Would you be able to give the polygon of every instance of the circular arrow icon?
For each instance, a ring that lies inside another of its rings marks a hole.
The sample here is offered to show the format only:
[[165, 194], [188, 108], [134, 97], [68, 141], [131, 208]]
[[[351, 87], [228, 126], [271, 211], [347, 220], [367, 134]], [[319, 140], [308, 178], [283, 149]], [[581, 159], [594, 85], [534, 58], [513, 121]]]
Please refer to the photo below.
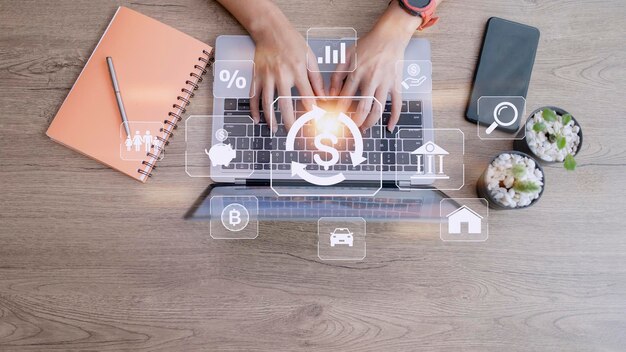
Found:
[[[309, 183], [321, 186], [328, 186], [337, 184], [345, 180], [345, 176], [341, 173], [326, 177], [323, 177], [310, 174], [306, 169], [306, 165], [293, 161], [291, 162], [291, 176], [298, 176]], [[367, 160], [363, 156], [363, 142], [362, 137], [357, 125], [348, 116], [343, 113], [339, 113], [339, 121], [349, 128], [354, 140], [355, 150], [349, 153], [353, 167], [359, 165]], [[286, 151], [295, 151], [295, 139], [300, 129], [310, 121], [322, 118], [326, 113], [326, 111], [314, 105], [312, 110], [306, 113], [296, 120], [292, 127], [289, 131], [286, 138]], [[319, 157], [314, 160], [319, 161]]]

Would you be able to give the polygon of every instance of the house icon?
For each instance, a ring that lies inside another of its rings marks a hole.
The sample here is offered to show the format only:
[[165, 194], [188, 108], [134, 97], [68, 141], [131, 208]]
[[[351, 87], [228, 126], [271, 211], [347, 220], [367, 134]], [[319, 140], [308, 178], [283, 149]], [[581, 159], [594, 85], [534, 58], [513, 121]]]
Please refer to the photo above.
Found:
[[482, 221], [483, 217], [478, 214], [468, 207], [464, 205], [451, 213], [446, 216], [448, 219], [448, 234], [461, 234], [462, 224], [467, 224], [468, 234], [480, 234], [482, 231]]

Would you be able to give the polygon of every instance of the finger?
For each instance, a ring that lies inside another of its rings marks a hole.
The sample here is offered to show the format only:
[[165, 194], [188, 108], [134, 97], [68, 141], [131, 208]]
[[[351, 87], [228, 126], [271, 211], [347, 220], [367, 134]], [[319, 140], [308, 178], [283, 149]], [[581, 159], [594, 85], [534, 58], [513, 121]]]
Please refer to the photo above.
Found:
[[392, 104], [391, 109], [391, 115], [387, 127], [389, 131], [394, 131], [395, 127], [398, 122], [402, 107], [402, 94], [400, 93], [399, 84], [396, 83], [394, 88], [391, 92], [391, 100]]
[[262, 86], [258, 79], [255, 77], [252, 84], [250, 91], [250, 106], [251, 116], [254, 122], [255, 123], [259, 123], [260, 119], [259, 103], [260, 103], [261, 88]]
[[310, 82], [310, 85], [317, 96], [323, 96], [327, 95], [324, 89], [324, 85], [323, 78], [316, 60], [316, 57], [310, 49], [309, 50], [307, 72], [308, 81]]
[[353, 58], [353, 47], [348, 49], [346, 62], [342, 64], [341, 63], [336, 66], [335, 71], [331, 76], [330, 81], [330, 96], [337, 96], [341, 91], [343, 87], [344, 81], [350, 72], [349, 73], [350, 69]]
[[[340, 96], [350, 97], [351, 96], [355, 96], [357, 90], [359, 86], [360, 81], [355, 71], [354, 73], [349, 73], [341, 89]], [[337, 102], [337, 107], [339, 111], [345, 111], [349, 107], [353, 100], [353, 98], [348, 98], [344, 99], [339, 99], [338, 104]]]
[[296, 87], [301, 97], [309, 97], [301, 99], [304, 106], [307, 111], [311, 111], [315, 102], [315, 98], [311, 98], [316, 95], [313, 90], [315, 89], [311, 85], [307, 77], [302, 77], [296, 81]]
[[262, 96], [263, 94], [262, 101], [264, 114], [266, 123], [270, 126], [274, 132], [278, 127], [272, 104], [274, 99], [274, 92], [275, 88], [273, 78], [269, 77], [266, 77], [263, 83]]
[[353, 115], [353, 119], [357, 126], [362, 126], [365, 119], [371, 110], [376, 87], [372, 84], [368, 84], [368, 86], [361, 87], [361, 97], [355, 113]]
[[373, 101], [372, 109], [365, 120], [362, 126], [362, 129], [367, 129], [373, 126], [382, 118], [383, 108], [386, 102], [387, 95], [389, 91], [389, 86], [380, 86], [376, 91], [375, 95], [376, 101]]
[[[280, 109], [282, 122], [289, 131], [294, 122], [293, 101], [291, 98], [291, 85], [284, 82], [280, 82], [278, 86], [278, 93], [280, 97], [278, 102]], [[276, 130], [273, 131], [276, 132]]]
[[344, 80], [345, 80], [349, 73], [350, 72], [344, 72], [336, 71], [331, 75], [330, 80], [330, 87], [329, 92], [330, 96], [337, 96], [341, 91], [343, 87]]

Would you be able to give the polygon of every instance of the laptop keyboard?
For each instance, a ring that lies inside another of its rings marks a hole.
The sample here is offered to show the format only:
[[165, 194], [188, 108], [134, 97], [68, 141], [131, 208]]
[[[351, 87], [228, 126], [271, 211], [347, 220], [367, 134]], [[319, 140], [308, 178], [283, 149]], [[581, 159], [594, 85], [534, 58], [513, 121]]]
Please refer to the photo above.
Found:
[[259, 211], [258, 215], [260, 219], [273, 219], [277, 217], [288, 218], [303, 218], [326, 216], [342, 216], [391, 219], [396, 218], [414, 218], [416, 214], [420, 214], [423, 203], [423, 199], [404, 199], [380, 197], [341, 197], [337, 196], [331, 197], [282, 197], [278, 201], [276, 197], [258, 196]]
[[[229, 132], [228, 139], [222, 143], [231, 144], [236, 150], [236, 158], [227, 166], [222, 166], [222, 169], [253, 170], [267, 170], [271, 167], [275, 170], [290, 170], [292, 161], [296, 161], [307, 165], [307, 170], [318, 170], [319, 166], [311, 163], [316, 153], [323, 155], [315, 146], [315, 127], [308, 122], [300, 131], [295, 141], [295, 151], [285, 151], [287, 131], [281, 123], [281, 114], [279, 110], [274, 113], [280, 127], [273, 137], [265, 120], [263, 111], [261, 111], [261, 123], [253, 125], [247, 116], [251, 116], [249, 99], [232, 99], [224, 99], [224, 129]], [[423, 125], [422, 100], [404, 100], [402, 104], [400, 118], [393, 132], [389, 132], [386, 127], [391, 114], [391, 101], [386, 102], [382, 116], [383, 129], [376, 126], [367, 130], [363, 136], [364, 152], [367, 161], [357, 166], [352, 166], [349, 152], [354, 150], [352, 138], [348, 130], [337, 132], [338, 142], [332, 146], [340, 153], [339, 162], [331, 167], [333, 170], [346, 171], [417, 171], [417, 165], [412, 164], [408, 153], [395, 153], [399, 151], [411, 152], [423, 144], [422, 129]], [[294, 111], [296, 118], [307, 112], [297, 98], [294, 102]], [[411, 131], [402, 132], [402, 140], [396, 140], [397, 130], [410, 127]], [[351, 118], [357, 106], [353, 103], [346, 113]]]

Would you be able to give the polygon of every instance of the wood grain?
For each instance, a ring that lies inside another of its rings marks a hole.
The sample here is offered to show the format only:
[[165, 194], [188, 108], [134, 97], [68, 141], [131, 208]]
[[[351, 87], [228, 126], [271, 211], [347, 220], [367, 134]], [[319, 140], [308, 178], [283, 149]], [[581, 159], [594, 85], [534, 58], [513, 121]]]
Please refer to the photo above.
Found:
[[[489, 241], [478, 244], [442, 243], [436, 226], [389, 223], [368, 225], [368, 256], [363, 262], [329, 263], [316, 259], [315, 223], [263, 223], [256, 241], [211, 241], [206, 224], [186, 222], [181, 217], [209, 182], [184, 175], [184, 140], [176, 136], [154, 179], [144, 186], [50, 141], [43, 134], [118, 5], [126, 5], [212, 44], [218, 34], [246, 32], [215, 2], [202, 0], [80, 1], [0, 1], [0, 209], [0, 351], [455, 351], [621, 351], [626, 344], [626, 219], [626, 156], [624, 116], [626, 112], [626, 3], [619, 0], [594, 1], [592, 12], [583, 11], [581, 0], [517, 1], [447, 1], [441, 6], [441, 23], [422, 34], [433, 42], [434, 102], [437, 127], [461, 127], [467, 138], [467, 186], [450, 196], [474, 197], [473, 184], [495, 152], [511, 148], [510, 142], [481, 142], [463, 116], [486, 20], [495, 15], [539, 27], [542, 33], [528, 100], [528, 109], [550, 104], [568, 109], [583, 125], [585, 138], [577, 172], [567, 174], [558, 164], [546, 167], [548, 187], [541, 201], [531, 209], [514, 212], [491, 212]], [[387, 1], [281, 1], [279, 5], [301, 33], [311, 26], [352, 26], [360, 33], [368, 32]], [[212, 108], [210, 84], [203, 84], [190, 108], [192, 114], [209, 114]]]

